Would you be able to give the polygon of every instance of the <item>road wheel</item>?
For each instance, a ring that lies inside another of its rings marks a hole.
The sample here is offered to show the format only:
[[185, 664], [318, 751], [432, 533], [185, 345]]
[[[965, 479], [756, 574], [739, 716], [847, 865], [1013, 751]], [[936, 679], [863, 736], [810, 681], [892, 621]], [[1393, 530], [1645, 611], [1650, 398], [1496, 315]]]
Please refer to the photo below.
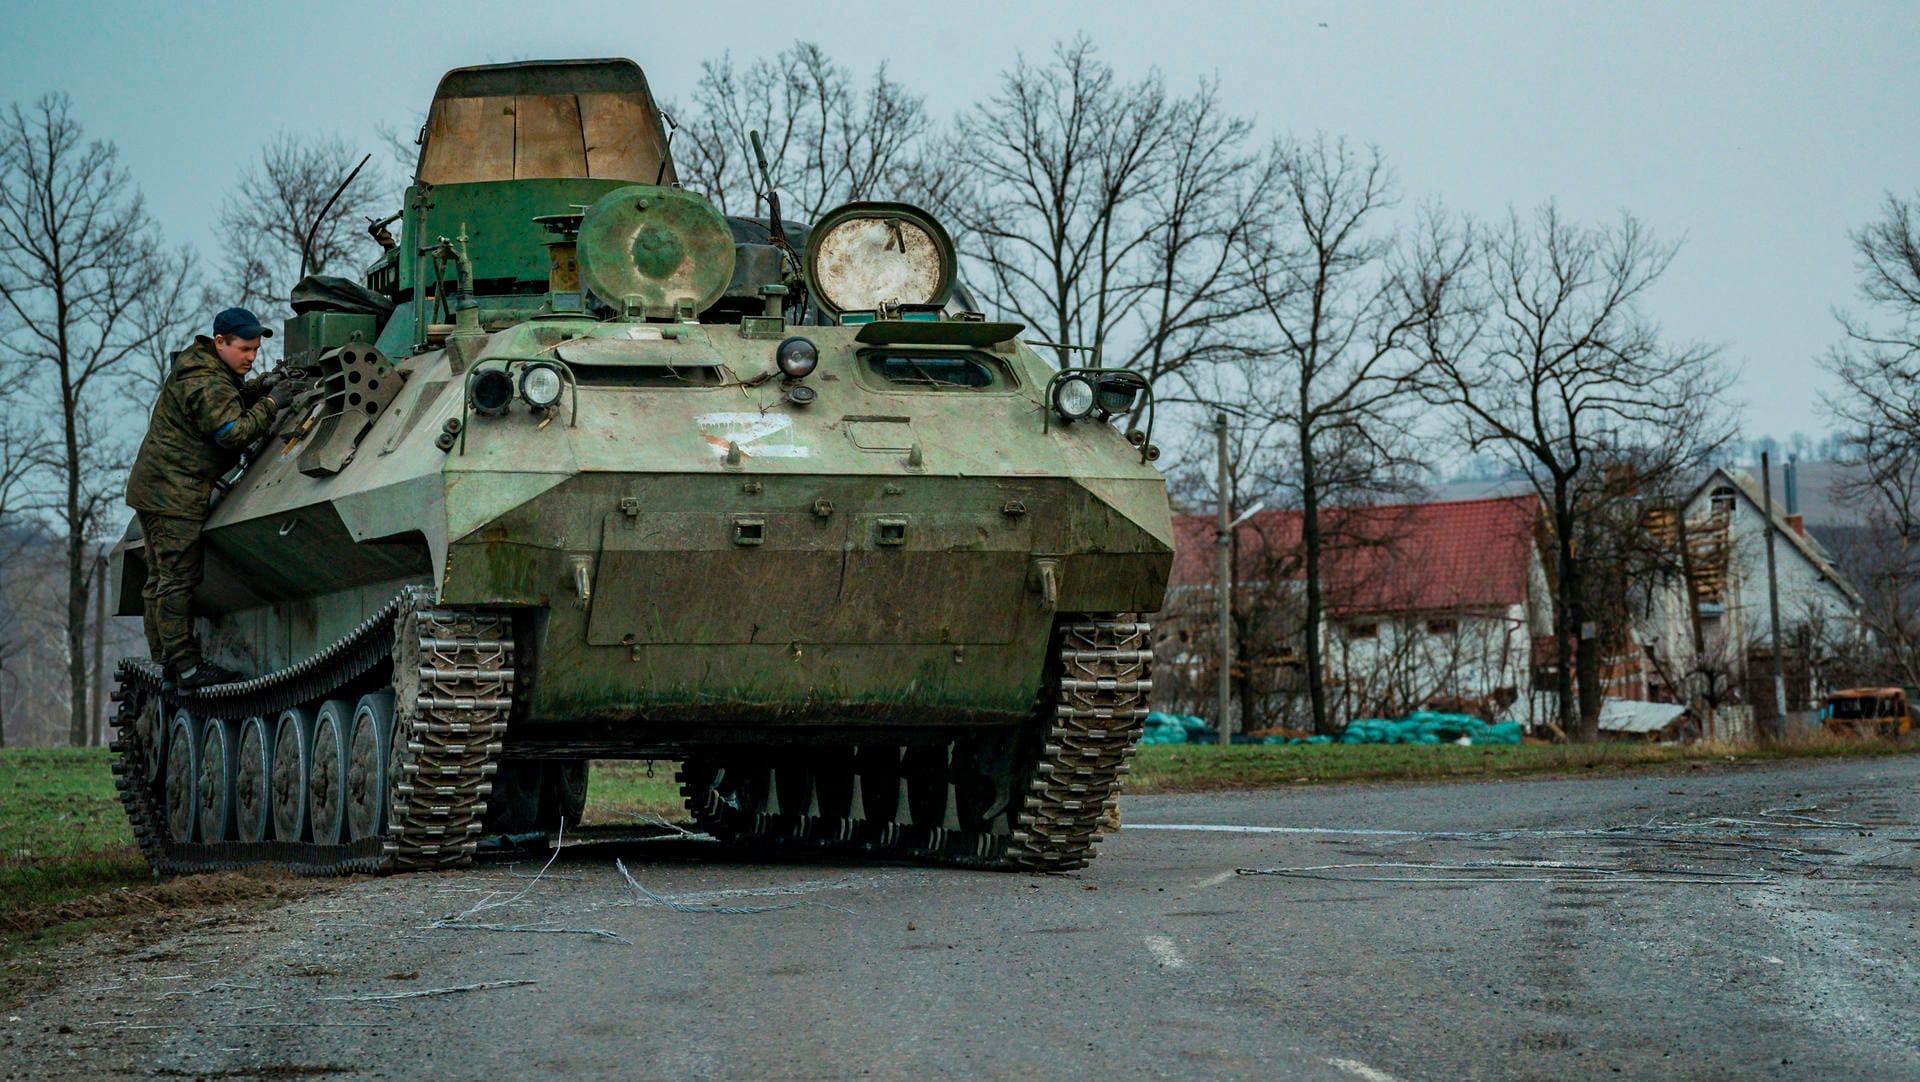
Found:
[[773, 791], [779, 807], [779, 814], [785, 817], [797, 817], [809, 815], [812, 807], [813, 771], [803, 758], [796, 757], [784, 760], [773, 769]]
[[159, 696], [153, 695], [146, 700], [137, 716], [136, 730], [143, 746], [150, 751], [145, 757], [146, 782], [149, 787], [158, 786], [163, 776], [169, 723], [164, 705]]
[[728, 761], [722, 769], [717, 786], [723, 802], [731, 805], [744, 823], [756, 828], [763, 826], [759, 819], [767, 810], [771, 792], [771, 766], [764, 760], [742, 758]]
[[483, 833], [514, 835], [532, 833], [543, 828], [540, 818], [544, 763], [521, 760], [501, 763], [494, 777], [483, 823]]
[[417, 759], [412, 747], [411, 719], [403, 714], [397, 707], [390, 711], [392, 716], [388, 731], [388, 751], [384, 792], [387, 810], [386, 821], [388, 829], [392, 829], [396, 808], [400, 808], [403, 798], [397, 788], [408, 780], [408, 764], [415, 764]]
[[540, 764], [542, 769], [540, 808], [537, 818], [539, 829], [551, 829], [563, 821], [568, 829], [580, 824], [586, 803], [589, 778], [589, 760], [577, 759]]
[[349, 746], [353, 707], [343, 700], [327, 700], [316, 714], [308, 790], [310, 803], [309, 816], [314, 843], [326, 845], [339, 844], [345, 830], [348, 796]]
[[226, 719], [210, 718], [203, 725], [197, 792], [201, 841], [218, 842], [230, 840], [234, 817], [234, 780], [236, 753], [236, 735], [234, 725]]
[[241, 721], [234, 773], [234, 803], [237, 835], [240, 841], [257, 842], [269, 837], [272, 823], [272, 745], [264, 718], [252, 716]]
[[165, 775], [165, 798], [167, 825], [170, 837], [175, 843], [186, 844], [196, 840], [199, 807], [196, 790], [199, 773], [199, 727], [194, 717], [184, 708], [174, 714], [167, 729]]
[[276, 721], [273, 740], [271, 804], [275, 839], [285, 841], [302, 841], [308, 833], [313, 719], [310, 711], [297, 707], [282, 712]]
[[1006, 834], [1006, 822], [1016, 768], [1013, 759], [1022, 735], [1015, 733], [967, 736], [954, 745], [950, 768], [952, 774], [955, 814], [961, 830], [982, 833], [998, 830]]
[[346, 817], [349, 840], [356, 841], [384, 833], [387, 817], [388, 767], [393, 720], [394, 695], [388, 691], [363, 695], [354, 710], [347, 760], [346, 789]]

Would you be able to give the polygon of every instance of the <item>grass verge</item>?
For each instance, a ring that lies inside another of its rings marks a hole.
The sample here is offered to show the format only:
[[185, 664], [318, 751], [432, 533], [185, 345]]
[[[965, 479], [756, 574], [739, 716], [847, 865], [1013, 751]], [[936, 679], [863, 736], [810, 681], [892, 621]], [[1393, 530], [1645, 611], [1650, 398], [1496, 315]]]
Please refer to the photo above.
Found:
[[114, 787], [106, 749], [0, 749], [0, 1006], [11, 1003], [51, 980], [53, 972], [38, 959], [45, 951], [91, 931], [129, 927], [135, 917], [149, 921], [156, 933], [181, 913], [211, 906], [247, 907], [299, 895], [305, 888], [282, 873], [228, 873], [155, 882], [136, 846]]
[[1362, 781], [1419, 781], [1524, 775], [1565, 775], [1711, 761], [1749, 762], [1787, 759], [1869, 757], [1916, 753], [1920, 748], [1915, 742], [1877, 742], [1816, 735], [1799, 742], [1755, 748], [1705, 744], [1677, 747], [1631, 744], [1483, 746], [1431, 745], [1244, 745], [1229, 747], [1158, 745], [1139, 748], [1127, 785], [1127, 792], [1138, 794], [1200, 792]]
[[152, 882], [146, 864], [135, 845], [112, 780], [109, 752], [102, 748], [0, 750], [0, 936], [45, 924], [35, 914], [77, 898]]
[[592, 765], [583, 825], [626, 825], [663, 821], [677, 824], [687, 818], [675, 775], [676, 764], [670, 761], [596, 760]]

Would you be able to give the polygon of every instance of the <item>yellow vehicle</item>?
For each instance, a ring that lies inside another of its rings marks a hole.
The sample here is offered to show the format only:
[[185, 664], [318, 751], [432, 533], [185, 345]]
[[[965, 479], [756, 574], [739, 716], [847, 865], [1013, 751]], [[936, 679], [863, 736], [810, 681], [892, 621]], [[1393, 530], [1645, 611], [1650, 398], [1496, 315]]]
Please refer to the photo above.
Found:
[[1913, 730], [1913, 712], [1906, 690], [1898, 687], [1848, 689], [1828, 694], [1822, 710], [1822, 718], [1829, 732], [1851, 732], [1861, 735], [1902, 736]]

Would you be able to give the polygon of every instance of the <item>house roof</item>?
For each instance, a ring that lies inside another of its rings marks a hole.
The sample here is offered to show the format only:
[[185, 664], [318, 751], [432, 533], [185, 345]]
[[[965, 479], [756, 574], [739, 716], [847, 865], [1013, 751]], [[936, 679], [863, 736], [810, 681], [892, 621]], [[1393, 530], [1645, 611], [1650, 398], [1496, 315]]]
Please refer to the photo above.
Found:
[[[1861, 596], [1840, 574], [1820, 547], [1810, 538], [1788, 522], [1780, 502], [1774, 502], [1772, 524], [1776, 533], [1785, 539], [1822, 577], [1830, 582], [1857, 606], [1862, 604]], [[1687, 502], [1692, 505], [1703, 493], [1723, 485], [1731, 487], [1758, 512], [1765, 514], [1764, 494], [1758, 481], [1745, 472], [1720, 468], [1714, 470], [1694, 491]]]
[[1604, 731], [1642, 734], [1661, 731], [1687, 711], [1686, 705], [1626, 700], [1608, 697], [1603, 700], [1597, 727]]
[[[1798, 510], [1806, 526], [1817, 536], [1826, 528], [1859, 524], [1862, 510], [1845, 497], [1845, 488], [1860, 483], [1865, 472], [1859, 464], [1823, 460], [1790, 463], [1797, 475]], [[1432, 493], [1440, 501], [1464, 500], [1534, 491], [1532, 483], [1524, 475], [1499, 478], [1448, 482], [1437, 486]], [[1787, 463], [1775, 463], [1771, 475], [1775, 508], [1785, 513]], [[1755, 462], [1728, 468], [1731, 472], [1741, 472], [1752, 478], [1758, 475], [1761, 466]], [[1689, 492], [1696, 490], [1715, 470], [1710, 469], [1699, 472]], [[1754, 498], [1759, 498], [1759, 488], [1756, 482], [1752, 490]]]
[[[1509, 606], [1526, 603], [1540, 504], [1537, 495], [1323, 510], [1323, 592], [1330, 615], [1351, 616], [1409, 611], [1432, 612]], [[1257, 513], [1237, 530], [1237, 581], [1242, 584], [1299, 580], [1303, 577], [1302, 512], [1291, 510]], [[1176, 551], [1173, 586], [1212, 587], [1217, 566], [1216, 523], [1211, 516], [1178, 516], [1175, 521]]]

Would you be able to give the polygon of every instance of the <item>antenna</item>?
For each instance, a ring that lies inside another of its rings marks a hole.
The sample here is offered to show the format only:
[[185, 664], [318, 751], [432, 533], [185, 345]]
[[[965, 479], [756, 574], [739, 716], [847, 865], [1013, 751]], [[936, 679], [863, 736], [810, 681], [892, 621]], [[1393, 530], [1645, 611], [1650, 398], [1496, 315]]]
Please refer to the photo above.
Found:
[[793, 249], [784, 231], [779, 198], [772, 181], [766, 156], [764, 152], [761, 133], [757, 130], [751, 130], [750, 137], [759, 172], [765, 187], [763, 196], [768, 204], [770, 243], [782, 249], [795, 265], [799, 265], [799, 256]]
[[309, 226], [302, 238], [300, 270], [297, 281], [307, 276], [307, 268], [311, 261], [311, 246], [313, 237], [321, 223], [340, 197], [372, 157], [369, 152], [339, 185]]

